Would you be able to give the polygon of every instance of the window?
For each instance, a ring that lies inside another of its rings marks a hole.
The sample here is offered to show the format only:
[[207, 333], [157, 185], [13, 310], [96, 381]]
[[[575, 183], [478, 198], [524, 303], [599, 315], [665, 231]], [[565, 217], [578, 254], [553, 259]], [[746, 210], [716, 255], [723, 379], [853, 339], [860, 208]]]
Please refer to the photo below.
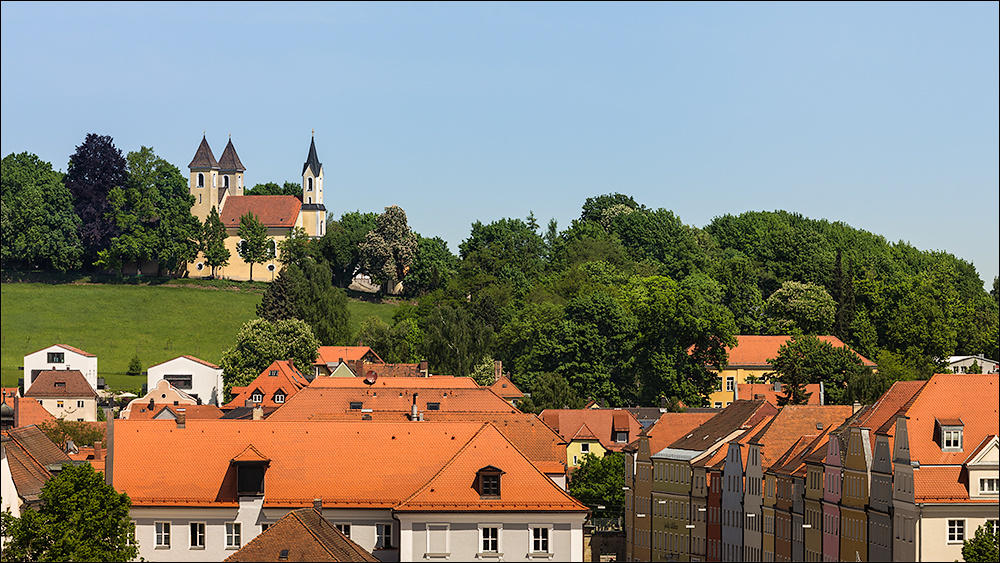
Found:
[[952, 543], [963, 542], [965, 538], [965, 520], [948, 520], [948, 535], [947, 539], [948, 543]]
[[449, 554], [448, 549], [448, 533], [450, 525], [446, 523], [444, 524], [426, 524], [427, 534], [427, 554], [441, 556]]
[[190, 525], [190, 547], [202, 549], [205, 548], [205, 530], [206, 524], [202, 522], [192, 522]]
[[496, 526], [480, 527], [481, 547], [481, 553], [499, 553], [499, 527]]
[[261, 531], [263, 532], [267, 530], [271, 525], [271, 523], [262, 522], [261, 525]]
[[375, 549], [392, 549], [392, 524], [376, 524], [376, 540]]
[[334, 526], [349, 539], [351, 536], [351, 523], [338, 523]]
[[582, 443], [581, 446], [581, 453], [586, 454], [590, 452], [590, 444], [588, 443]]
[[500, 474], [482, 474], [482, 496], [489, 496], [500, 497]]
[[63, 408], [64, 406], [64, 401], [62, 400], [57, 400], [57, 408]]
[[204, 181], [204, 177], [203, 173], [198, 173], [197, 178], [197, 187], [201, 188], [205, 186]]
[[961, 448], [961, 442], [962, 432], [959, 430], [949, 430], [944, 432], [944, 448]]
[[269, 377], [277, 377], [278, 375], [278, 370], [274, 369], [270, 370], [269, 371]]
[[285, 398], [286, 396], [284, 393], [280, 392], [276, 392], [273, 397], [273, 401], [277, 404], [281, 404], [285, 402]]
[[727, 376], [726, 379], [726, 391], [734, 391], [735, 387], [735, 376]]
[[273, 239], [268, 242], [268, 248], [269, 256], [273, 259], [276, 255], [276, 243]]
[[226, 549], [238, 549], [241, 545], [241, 523], [237, 522], [226, 522]]
[[230, 186], [230, 179], [228, 175], [224, 175], [224, 188], [228, 189]]
[[313, 191], [313, 177], [312, 179], [311, 177], [307, 179], [307, 191]]
[[353, 410], [359, 410], [363, 408], [363, 402], [357, 401], [351, 401], [349, 405], [350, 409]]
[[428, 402], [426, 405], [428, 411], [435, 410], [440, 410], [440, 402]]
[[628, 431], [615, 431], [614, 434], [616, 443], [628, 443]]
[[722, 408], [722, 403], [721, 401], [718, 401], [714, 402], [714, 408]]
[[164, 379], [174, 387], [178, 389], [192, 389], [192, 375], [188, 374], [169, 374], [164, 376]]
[[170, 548], [170, 522], [155, 522], [154, 526], [155, 528], [155, 546], [158, 548]]
[[996, 478], [980, 478], [980, 493], [987, 494], [995, 494], [1000, 492], [1000, 479]]
[[531, 535], [531, 553], [549, 553], [549, 527], [533, 527]]
[[263, 394], [259, 392], [254, 392], [251, 396], [251, 401], [255, 403], [262, 403], [263, 399]]
[[64, 353], [60, 352], [51, 352], [47, 354], [47, 363], [64, 363]]
[[84, 401], [80, 400], [78, 400], [77, 403], [77, 407], [79, 408], [83, 408], [84, 406]]
[[1000, 520], [987, 520], [986, 523], [988, 526], [992, 526], [993, 532], [995, 534], [1000, 534]]

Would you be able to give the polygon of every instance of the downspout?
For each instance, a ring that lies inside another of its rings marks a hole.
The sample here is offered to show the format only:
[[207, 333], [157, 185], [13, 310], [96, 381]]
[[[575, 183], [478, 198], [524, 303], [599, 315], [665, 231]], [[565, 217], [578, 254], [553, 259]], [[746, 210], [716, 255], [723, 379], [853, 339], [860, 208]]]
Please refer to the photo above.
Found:
[[923, 503], [919, 503], [921, 504], [917, 504], [918, 510], [918, 539], [916, 547], [917, 552], [916, 555], [916, 561], [918, 562], [922, 561], [922, 542], [923, 538], [922, 529], [922, 517]]

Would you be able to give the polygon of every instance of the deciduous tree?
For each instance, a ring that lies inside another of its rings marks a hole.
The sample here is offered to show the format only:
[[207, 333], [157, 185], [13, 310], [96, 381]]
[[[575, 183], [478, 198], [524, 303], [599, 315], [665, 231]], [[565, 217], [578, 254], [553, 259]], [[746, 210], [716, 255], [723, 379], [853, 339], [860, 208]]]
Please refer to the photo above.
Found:
[[360, 251], [365, 271], [377, 282], [383, 284], [385, 291], [391, 289], [390, 284], [403, 280], [407, 273], [417, 250], [417, 235], [409, 229], [405, 212], [401, 207], [393, 205], [385, 208], [384, 212], [378, 217], [375, 228], [368, 232], [360, 246]]
[[267, 236], [267, 229], [253, 212], [248, 212], [241, 217], [237, 235], [242, 239], [238, 248], [238, 253], [243, 260], [250, 265], [250, 280], [252, 281], [252, 270], [254, 264], [261, 264], [272, 257]]
[[462, 308], [454, 308], [449, 305], [442, 305], [435, 308], [425, 320], [426, 349], [430, 365], [435, 373], [459, 376], [468, 376], [475, 365], [488, 355], [493, 339], [493, 331], [479, 319], [471, 315]]
[[977, 528], [972, 538], [965, 540], [962, 549], [962, 557], [967, 562], [993, 562], [1000, 561], [1000, 538], [995, 527], [994, 521], [988, 521]]
[[206, 264], [211, 268], [211, 276], [215, 278], [219, 267], [227, 266], [231, 255], [229, 249], [225, 245], [225, 241], [228, 235], [215, 206], [213, 206], [201, 229], [201, 235], [199, 246]]
[[574, 470], [568, 486], [571, 495], [589, 508], [595, 518], [614, 518], [620, 516], [624, 509], [624, 486], [625, 464], [624, 453], [611, 453], [605, 456], [597, 456], [588, 452], [578, 468]]
[[826, 290], [819, 285], [787, 281], [766, 300], [765, 308], [768, 319], [770, 333], [775, 335], [796, 334], [828, 335], [833, 327], [836, 311], [836, 303]]
[[65, 181], [67, 187], [73, 195], [75, 211], [80, 220], [80, 236], [85, 252], [87, 262], [91, 262], [97, 258], [98, 251], [109, 248], [113, 237], [117, 236], [119, 232], [110, 216], [111, 208], [108, 195], [113, 188], [124, 187], [128, 179], [127, 163], [120, 150], [114, 146], [112, 138], [91, 133], [87, 135], [84, 141], [70, 158]]
[[[823, 382], [827, 397], [825, 403], [830, 404], [845, 404], [857, 399], [876, 397], [887, 387], [882, 378], [871, 379], [870, 374], [871, 370], [863, 364], [858, 356], [850, 348], [834, 346], [811, 335], [792, 337], [780, 347], [776, 357], [768, 360], [774, 369], [768, 376], [779, 380], [782, 384], [784, 393], [778, 397], [779, 405], [807, 403], [811, 394], [805, 391], [805, 385]], [[848, 392], [849, 382], [852, 386]]]
[[224, 351], [220, 364], [223, 369], [223, 376], [226, 402], [231, 400], [230, 393], [233, 386], [246, 386], [274, 361], [291, 359], [298, 370], [309, 370], [316, 358], [320, 344], [307, 323], [298, 319], [290, 319], [273, 322], [258, 318], [245, 322], [238, 334], [234, 346]]
[[338, 287], [347, 288], [361, 268], [363, 260], [360, 247], [368, 233], [375, 228], [379, 216], [374, 213], [363, 213], [356, 211], [343, 214], [339, 221], [332, 221], [328, 222], [326, 233], [314, 243], [317, 255], [321, 255], [329, 264], [334, 281]]

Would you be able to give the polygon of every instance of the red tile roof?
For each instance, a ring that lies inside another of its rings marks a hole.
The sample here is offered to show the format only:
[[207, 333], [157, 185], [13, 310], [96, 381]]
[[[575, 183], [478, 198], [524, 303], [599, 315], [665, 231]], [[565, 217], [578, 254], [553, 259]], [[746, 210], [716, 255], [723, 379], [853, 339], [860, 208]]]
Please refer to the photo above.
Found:
[[[751, 399], [761, 398], [774, 405], [778, 405], [778, 399], [779, 395], [785, 395], [784, 391], [774, 391], [774, 384], [755, 384], [737, 383], [737, 394], [738, 398]], [[821, 386], [818, 384], [806, 384], [806, 392], [810, 394], [807, 404], [813, 404], [817, 405], [821, 404]]]
[[308, 385], [308, 382], [290, 361], [280, 360], [272, 363], [248, 385], [244, 387], [233, 387], [231, 391], [233, 399], [221, 408], [228, 409], [245, 406], [255, 393], [260, 393], [263, 400], [262, 405], [266, 407], [281, 407], [284, 403], [275, 402], [274, 396], [280, 391], [284, 394], [286, 401]]
[[614, 434], [615, 430], [628, 432], [628, 441], [635, 439], [643, 428], [638, 421], [629, 411], [622, 409], [595, 409], [545, 409], [539, 417], [568, 443], [584, 424], [588, 426], [605, 449], [612, 451], [620, 451], [628, 442], [616, 442]]
[[315, 364], [326, 365], [358, 360], [365, 359], [370, 363], [384, 363], [378, 355], [368, 346], [320, 346], [318, 350], [317, 357]]
[[521, 399], [525, 394], [519, 390], [510, 379], [509, 377], [503, 376], [491, 385], [489, 386], [491, 390], [499, 396], [507, 400], [514, 399]]
[[5, 439], [3, 444], [6, 449], [11, 473], [18, 495], [27, 502], [34, 502], [38, 500], [41, 490], [45, 483], [52, 475], [47, 466], [53, 463], [71, 463], [71, 459], [61, 450], [35, 425], [31, 425], [2, 432]]
[[244, 546], [223, 561], [230, 562], [269, 562], [278, 561], [281, 554], [286, 553], [284, 560], [295, 562], [375, 562], [379, 560], [343, 534], [314, 508], [302, 508], [288, 513]]
[[[909, 441], [911, 460], [919, 461], [920, 465], [961, 465], [967, 457], [970, 450], [979, 444], [985, 437], [996, 433], [1000, 422], [1000, 374], [937, 374], [927, 381], [906, 412], [910, 419], [907, 424], [907, 433]], [[953, 452], [942, 452], [940, 443], [935, 440], [935, 426], [938, 420], [960, 418], [963, 422], [963, 451]]]
[[914, 498], [917, 503], [978, 503], [997, 504], [997, 498], [970, 498], [967, 485], [963, 480], [963, 468], [959, 466], [922, 466], [913, 470], [914, 480]]
[[[506, 471], [502, 500], [518, 502], [508, 510], [526, 511], [585, 510], [546, 478], [492, 425], [466, 421], [385, 423], [377, 422], [298, 422], [202, 420], [189, 421], [183, 429], [156, 421], [116, 420], [114, 487], [129, 494], [134, 506], [237, 506], [235, 475], [230, 469], [232, 460], [252, 446], [262, 459], [270, 460], [265, 475], [264, 507], [308, 507], [315, 498], [322, 498], [324, 506], [334, 508], [393, 508], [410, 499], [409, 510], [430, 509], [432, 504], [451, 503], [471, 508], [470, 500], [453, 481], [457, 479], [470, 488], [476, 476], [453, 469], [492, 465]], [[437, 475], [433, 496], [413, 497]], [[438, 484], [451, 495], [437, 495]]]
[[656, 422], [643, 432], [649, 437], [649, 454], [655, 454], [666, 448], [679, 439], [688, 434], [718, 414], [719, 413], [676, 413], [668, 412], [662, 414]]
[[[736, 347], [728, 349], [729, 357], [728, 368], [771, 368], [769, 361], [777, 356], [780, 347], [792, 336], [787, 335], [769, 336], [747, 335], [738, 335], [737, 339], [738, 343]], [[821, 341], [829, 343], [836, 347], [847, 347], [840, 339], [834, 336], [821, 335], [816, 337]], [[866, 366], [875, 367], [875, 363], [859, 354], [858, 356]]]
[[[880, 429], [889, 435], [889, 449], [891, 453], [893, 447], [896, 416], [902, 408], [913, 400], [925, 385], [927, 381], [897, 381], [872, 405], [853, 422], [851, 426], [866, 428], [870, 429], [870, 441], [872, 450], [874, 453], [877, 434]], [[887, 425], [892, 425], [891, 431]]]
[[15, 420], [15, 426], [18, 427], [40, 424], [44, 422], [54, 421], [55, 417], [39, 403], [33, 398], [22, 398], [18, 399], [16, 411], [17, 420]]
[[[62, 344], [55, 344], [54, 346], [57, 346], [81, 355], [88, 357], [96, 357], [96, 355], [82, 350], [68, 345]], [[48, 346], [44, 348], [31, 353], [33, 354], [45, 350], [52, 347], [52, 346]]]
[[[751, 441], [761, 444], [761, 467], [768, 468], [802, 436], [819, 434], [826, 430], [837, 427], [854, 413], [850, 405], [789, 405], [782, 408], [767, 426], [758, 431]], [[817, 429], [817, 424], [823, 425]]]
[[263, 225], [270, 228], [290, 228], [296, 225], [300, 212], [302, 203], [297, 197], [287, 195], [261, 196], [251, 196], [230, 196], [227, 200], [221, 214], [221, 220], [227, 228], [237, 228], [240, 222], [240, 218], [248, 212], [254, 213]]
[[409, 364], [371, 363], [364, 360], [345, 361], [351, 370], [357, 377], [362, 378], [366, 377], [370, 373], [374, 373], [375, 377], [390, 378], [415, 378], [424, 377], [424, 373], [421, 369], [420, 364]]
[[741, 399], [733, 402], [717, 414], [668, 446], [672, 448], [696, 451], [704, 451], [738, 430], [745, 430], [757, 424], [762, 420], [769, 420], [779, 411], [774, 405], [763, 400], [745, 400]]
[[34, 381], [26, 392], [24, 397], [39, 397], [43, 398], [58, 397], [82, 397], [97, 398], [97, 393], [79, 370], [45, 370], [39, 372]]
[[182, 408], [185, 409], [185, 420], [204, 419], [219, 419], [225, 414], [220, 408], [214, 405], [155, 405], [162, 408], [154, 408], [152, 411], [147, 408], [137, 408], [141, 405], [137, 405], [132, 409], [128, 419], [133, 420], [175, 420], [177, 417], [177, 410]]

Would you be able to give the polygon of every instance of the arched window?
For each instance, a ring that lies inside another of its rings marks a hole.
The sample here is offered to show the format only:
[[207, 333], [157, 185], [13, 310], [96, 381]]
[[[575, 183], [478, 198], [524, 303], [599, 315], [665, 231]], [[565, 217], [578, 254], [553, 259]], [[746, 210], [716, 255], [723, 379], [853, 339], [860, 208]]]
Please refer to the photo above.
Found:
[[310, 197], [312, 196], [308, 197], [308, 201], [307, 202], [308, 204], [312, 204], [312, 197]]
[[307, 179], [307, 191], [313, 191], [313, 177], [312, 179], [311, 177]]
[[272, 259], [276, 256], [276, 243], [274, 240], [270, 240], [268, 248], [269, 248], [269, 254]]
[[197, 187], [204, 187], [204, 176], [202, 173], [198, 173], [197, 180]]
[[224, 186], [227, 190], [230, 186], [230, 178], [227, 174], [225, 177], [224, 175]]

